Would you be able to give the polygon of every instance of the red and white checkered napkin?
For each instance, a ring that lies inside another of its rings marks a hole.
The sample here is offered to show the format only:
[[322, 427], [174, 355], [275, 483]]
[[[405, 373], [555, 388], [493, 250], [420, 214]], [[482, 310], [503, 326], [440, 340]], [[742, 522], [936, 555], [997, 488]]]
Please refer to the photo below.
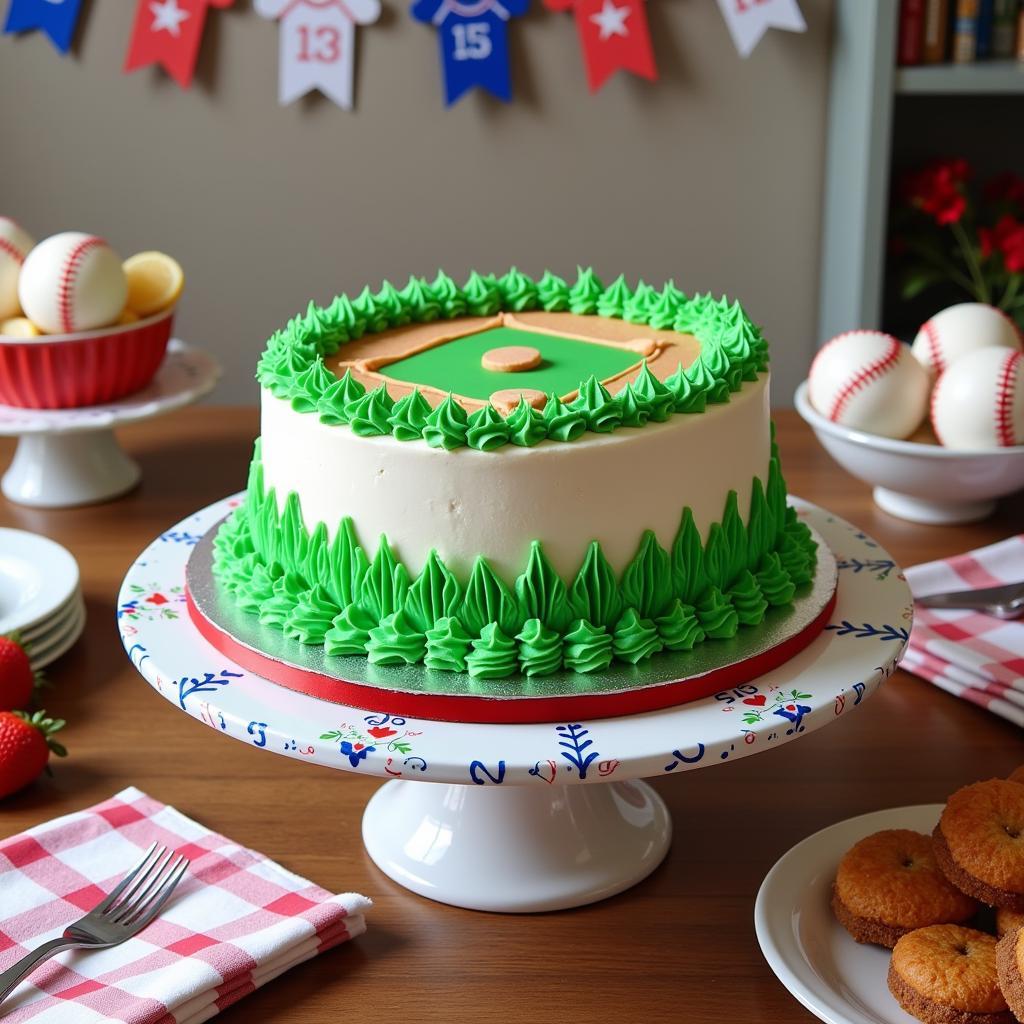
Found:
[[113, 1021], [128, 1024], [199, 1024], [303, 960], [363, 933], [369, 900], [357, 894], [334, 895], [287, 871], [257, 852], [241, 847], [132, 787], [100, 805], [57, 819], [0, 842], [0, 970], [7, 968], [32, 948], [53, 937], [101, 901], [154, 840], [190, 857], [191, 867], [159, 917], [144, 932], [120, 946], [104, 950], [65, 952], [32, 973], [0, 1007], [5, 1024], [89, 1024]]
[[[931, 681], [943, 689], [986, 708], [1020, 726], [1024, 726], [1024, 620], [1004, 621], [975, 611], [926, 609], [917, 605], [910, 642], [901, 667]], [[1024, 534], [950, 559], [909, 567], [905, 575], [916, 597], [947, 591], [977, 589], [1024, 581]]]

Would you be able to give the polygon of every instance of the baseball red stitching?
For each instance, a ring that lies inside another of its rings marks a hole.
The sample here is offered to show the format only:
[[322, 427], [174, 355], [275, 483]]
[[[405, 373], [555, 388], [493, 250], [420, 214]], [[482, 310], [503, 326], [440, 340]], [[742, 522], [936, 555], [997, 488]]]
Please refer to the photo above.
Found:
[[89, 236], [81, 241], [70, 251], [62, 268], [58, 283], [58, 311], [62, 329], [66, 332], [75, 331], [72, 316], [72, 291], [79, 268], [84, 257], [90, 250], [99, 246], [106, 245], [105, 241], [97, 236]]
[[1000, 370], [996, 383], [995, 408], [995, 424], [997, 438], [1001, 446], [1008, 447], [1016, 444], [1012, 412], [1014, 393], [1014, 384], [1017, 369], [1023, 357], [1021, 353], [1011, 350]]
[[941, 374], [946, 368], [944, 359], [941, 352], [941, 348], [938, 334], [932, 321], [928, 320], [923, 324], [921, 329], [924, 333], [929, 345], [929, 349], [932, 361], [937, 373]]
[[9, 255], [19, 266], [23, 264], [25, 257], [17, 247], [7, 240], [0, 238], [0, 251]]
[[940, 445], [945, 444], [939, 432], [936, 414], [937, 403], [940, 387], [945, 379], [945, 374], [939, 376], [932, 390], [929, 406], [929, 417], [933, 431]]
[[831, 421], [836, 422], [850, 398], [867, 384], [881, 376], [890, 367], [895, 364], [900, 355], [901, 344], [896, 338], [890, 338], [888, 352], [866, 366], [851, 378], [839, 391], [835, 398], [828, 416]]

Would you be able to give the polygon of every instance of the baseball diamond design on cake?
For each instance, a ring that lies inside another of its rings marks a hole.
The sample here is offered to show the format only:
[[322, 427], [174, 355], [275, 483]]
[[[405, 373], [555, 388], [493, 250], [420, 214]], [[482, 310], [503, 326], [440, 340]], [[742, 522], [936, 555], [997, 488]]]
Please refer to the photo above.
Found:
[[604, 671], [613, 661], [632, 666], [664, 651], [682, 651], [760, 625], [769, 607], [785, 605], [814, 577], [815, 545], [807, 528], [786, 505], [786, 490], [769, 424], [767, 344], [738, 304], [640, 283], [632, 290], [621, 276], [606, 289], [591, 269], [581, 269], [573, 286], [548, 272], [537, 282], [514, 269], [500, 278], [473, 273], [462, 289], [442, 272], [431, 282], [413, 277], [401, 292], [389, 284], [309, 311], [272, 336], [257, 371], [262, 388], [262, 431], [251, 466], [246, 500], [222, 525], [215, 541], [214, 572], [220, 587], [264, 625], [331, 655], [365, 655], [372, 664], [423, 664], [428, 670], [466, 673], [478, 680]]

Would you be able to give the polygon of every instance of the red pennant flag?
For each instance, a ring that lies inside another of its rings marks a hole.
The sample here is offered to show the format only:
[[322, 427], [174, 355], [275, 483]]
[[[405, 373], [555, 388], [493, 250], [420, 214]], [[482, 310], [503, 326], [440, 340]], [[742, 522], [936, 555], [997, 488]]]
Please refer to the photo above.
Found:
[[585, 61], [589, 90], [596, 93], [617, 70], [626, 70], [650, 80], [658, 78], [643, 0], [543, 0], [549, 9], [557, 11], [573, 9]]
[[190, 87], [202, 37], [208, 6], [223, 8], [230, 7], [234, 0], [139, 0], [124, 69], [125, 73], [156, 63], [162, 66], [183, 89]]

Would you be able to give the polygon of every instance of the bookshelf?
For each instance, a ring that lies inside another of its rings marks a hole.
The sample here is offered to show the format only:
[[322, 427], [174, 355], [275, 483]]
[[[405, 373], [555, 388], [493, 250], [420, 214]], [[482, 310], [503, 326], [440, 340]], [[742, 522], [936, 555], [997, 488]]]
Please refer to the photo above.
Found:
[[[833, 59], [831, 68], [823, 219], [822, 262], [819, 314], [819, 345], [839, 332], [855, 327], [882, 328], [886, 244], [893, 141], [894, 111], [897, 101], [940, 105], [955, 96], [957, 104], [978, 102], [978, 119], [986, 118], [988, 98], [1024, 96], [1024, 66], [1014, 61], [995, 61], [964, 65], [932, 65], [896, 68], [898, 0], [835, 0], [833, 18]], [[927, 132], [935, 118], [901, 119], [900, 132]]]
[[1002, 60], [963, 65], [932, 65], [898, 68], [895, 75], [895, 91], [899, 94], [925, 94], [948, 95], [979, 94], [987, 95], [1006, 94], [1024, 94], [1024, 62], [1018, 61]]

